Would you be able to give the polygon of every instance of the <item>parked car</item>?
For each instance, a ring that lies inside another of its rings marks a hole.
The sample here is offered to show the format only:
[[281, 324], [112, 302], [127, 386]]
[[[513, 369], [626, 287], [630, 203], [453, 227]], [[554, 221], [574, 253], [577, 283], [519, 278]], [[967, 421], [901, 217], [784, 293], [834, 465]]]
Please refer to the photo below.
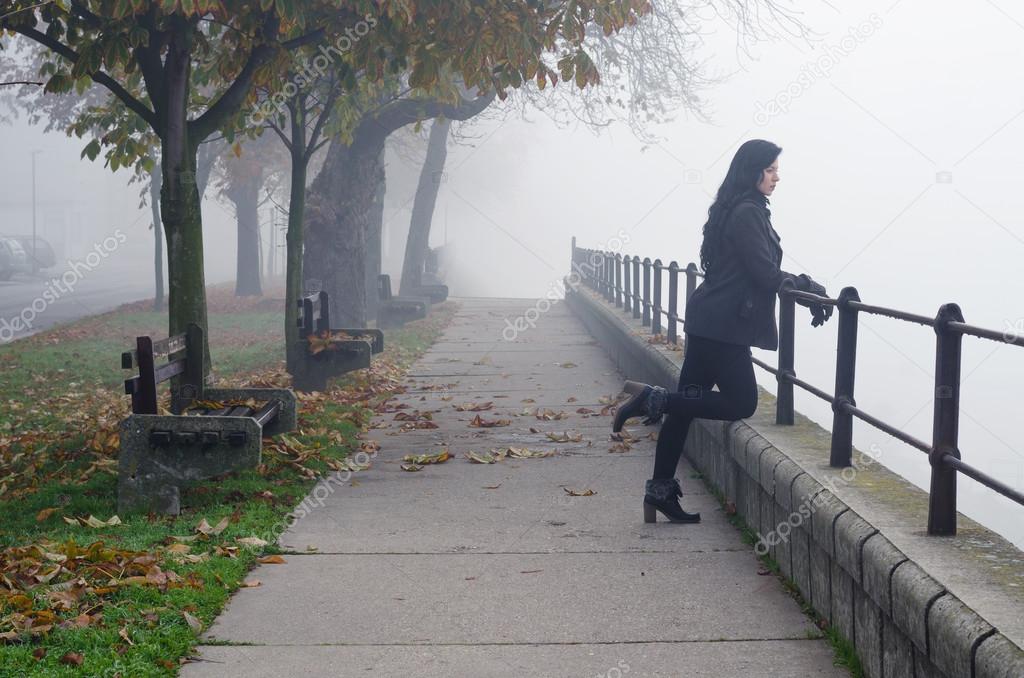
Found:
[[[34, 257], [37, 269], [51, 268], [57, 264], [55, 253], [52, 247], [47, 241], [40, 237], [35, 237], [35, 252]], [[33, 236], [29, 235], [16, 235], [11, 237], [19, 242], [22, 248], [28, 256], [28, 260], [31, 265], [33, 257]]]
[[30, 272], [32, 269], [31, 263], [28, 258], [28, 254], [17, 239], [6, 237], [0, 237], [0, 280], [5, 281], [10, 280], [14, 273], [25, 272]]

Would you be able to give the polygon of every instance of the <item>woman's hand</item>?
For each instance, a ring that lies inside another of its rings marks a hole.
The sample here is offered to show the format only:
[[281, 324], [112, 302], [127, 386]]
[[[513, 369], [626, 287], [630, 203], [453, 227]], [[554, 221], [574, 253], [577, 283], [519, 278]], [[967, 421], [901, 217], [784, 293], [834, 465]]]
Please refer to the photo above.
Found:
[[[834, 308], [831, 306], [824, 305], [817, 303], [798, 299], [797, 303], [806, 306], [810, 309], [812, 316], [812, 327], [816, 327], [822, 325], [831, 318]], [[802, 274], [798, 277], [803, 280], [805, 284], [807, 292], [822, 297], [829, 297], [825, 287], [805, 274]]]

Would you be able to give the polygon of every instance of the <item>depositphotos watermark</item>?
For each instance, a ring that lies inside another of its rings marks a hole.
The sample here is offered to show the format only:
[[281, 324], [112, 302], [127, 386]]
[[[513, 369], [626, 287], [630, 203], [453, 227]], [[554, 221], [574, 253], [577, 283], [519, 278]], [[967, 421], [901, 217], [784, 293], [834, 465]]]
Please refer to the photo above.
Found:
[[806, 63], [802, 66], [796, 78], [774, 96], [766, 102], [757, 101], [754, 122], [760, 126], [767, 125], [771, 119], [788, 111], [792, 102], [800, 97], [819, 80], [828, 78], [834, 68], [876, 32], [883, 24], [883, 19], [873, 12], [866, 20], [855, 26], [850, 27], [847, 35], [841, 38], [837, 44], [829, 44], [825, 46], [822, 54], [814, 60]]
[[368, 15], [353, 26], [345, 29], [345, 34], [340, 36], [331, 44], [319, 46], [317, 55], [305, 61], [300, 69], [281, 89], [254, 107], [247, 117], [247, 122], [251, 127], [260, 125], [276, 111], [281, 114], [287, 113], [286, 103], [302, 90], [325, 76], [330, 66], [339, 58], [352, 49], [355, 44], [377, 26], [378, 22], [375, 17]]
[[[521, 315], [512, 320], [505, 318], [506, 327], [502, 331], [502, 338], [509, 343], [515, 341], [520, 333], [536, 327], [538, 319], [564, 298], [561, 294], [563, 283], [574, 289], [595, 273], [603, 262], [603, 255], [596, 249], [587, 261], [581, 263], [573, 262], [570, 274], [563, 280], [553, 281], [547, 293]], [[621, 229], [607, 241], [602, 249], [614, 253], [620, 252], [624, 246], [631, 242], [630, 234]]]
[[42, 293], [16, 315], [10, 318], [0, 318], [0, 343], [10, 343], [18, 333], [31, 331], [38, 316], [44, 313], [48, 307], [65, 295], [72, 293], [76, 285], [88, 274], [96, 269], [129, 238], [120, 229], [116, 229], [113, 235], [107, 236], [102, 242], [94, 244], [93, 249], [80, 261], [67, 260], [67, 269], [59, 276], [51, 279]]
[[1015, 341], [1019, 338], [1024, 337], [1024, 318], [1017, 318], [1016, 320], [1004, 319], [1006, 329], [1003, 333], [1003, 336], [1006, 341]]
[[617, 666], [614, 666], [607, 671], [596, 674], [590, 678], [621, 678], [630, 673], [631, 669], [630, 665], [626, 662], [620, 660], [617, 664]]
[[318, 478], [315, 485], [306, 497], [293, 509], [273, 525], [250, 547], [257, 550], [262, 549], [264, 545], [276, 543], [284, 532], [325, 505], [325, 500], [333, 494], [338, 487], [343, 487], [351, 481], [355, 473], [369, 469], [372, 461], [379, 455], [379, 449], [374, 448], [369, 450], [362, 449], [352, 457], [352, 462], [349, 467]]
[[[781, 522], [770, 532], [759, 539], [754, 548], [755, 553], [760, 556], [768, 555], [771, 547], [787, 542], [793, 530], [800, 527], [814, 515], [825, 500], [825, 491], [820, 491], [812, 497], [808, 497], [791, 513], [787, 519]], [[861, 454], [859, 459], [852, 460], [852, 466], [843, 468], [839, 475], [831, 475], [822, 480], [822, 484], [826, 486], [832, 495], [836, 494], [837, 483], [845, 486], [853, 482], [860, 471], [877, 463], [881, 457], [881, 450], [877, 444], [872, 444], [870, 448], [871, 452], [867, 454]]]

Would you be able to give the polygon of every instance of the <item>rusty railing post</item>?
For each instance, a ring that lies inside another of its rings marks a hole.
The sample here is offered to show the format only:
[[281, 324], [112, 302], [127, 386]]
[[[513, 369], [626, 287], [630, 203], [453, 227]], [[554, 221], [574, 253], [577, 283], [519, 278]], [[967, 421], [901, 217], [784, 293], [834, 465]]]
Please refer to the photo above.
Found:
[[833, 418], [830, 457], [830, 467], [848, 467], [852, 465], [853, 415], [845, 409], [844, 404], [856, 405], [854, 394], [859, 311], [848, 306], [851, 301], [861, 301], [855, 286], [841, 289], [838, 299], [838, 334], [834, 401], [832, 406]]
[[605, 291], [604, 298], [610, 302], [614, 299], [614, 256], [610, 253], [602, 252], [602, 256], [604, 261], [605, 277]]
[[671, 261], [668, 267], [669, 279], [669, 306], [667, 316], [667, 328], [668, 340], [673, 344], [678, 344], [678, 330], [677, 326], [678, 316], [678, 292], [679, 266], [676, 261]]
[[615, 306], [620, 307], [622, 306], [621, 267], [622, 257], [621, 253], [615, 253], [614, 276], [615, 299], [614, 300]]
[[795, 301], [793, 296], [784, 292], [795, 289], [795, 284], [791, 278], [787, 278], [782, 284], [778, 293], [780, 302], [779, 325], [778, 375], [776, 425], [792, 425], [794, 421], [794, 385], [791, 379], [795, 376], [794, 365], [795, 313]]
[[929, 458], [932, 469], [929, 495], [928, 534], [935, 536], [954, 536], [957, 530], [956, 508], [957, 504], [957, 470], [944, 462], [946, 455], [959, 459], [958, 436], [962, 335], [958, 332], [947, 330], [947, 323], [951, 321], [963, 323], [964, 318], [958, 305], [950, 303], [941, 306], [935, 319], [936, 351], [935, 385], [932, 447]]
[[631, 287], [630, 264], [633, 258], [626, 254], [623, 258], [623, 310], [627, 313], [631, 312], [632, 306]]
[[640, 294], [641, 290], [640, 287], [640, 257], [635, 255], [632, 259], [633, 271], [633, 304], [632, 309], [634, 318], [641, 318], [642, 314], [640, 306], [641, 299]]
[[652, 333], [656, 335], [661, 333], [662, 327], [662, 309], [661, 305], [662, 275], [663, 266], [660, 259], [656, 259], [653, 263], [654, 272], [653, 281], [653, 304], [651, 320], [651, 325]]
[[645, 257], [642, 263], [643, 267], [643, 296], [642, 319], [642, 324], [649, 327], [651, 323], [651, 269], [652, 263], [649, 257]]
[[688, 302], [697, 286], [697, 278], [698, 268], [696, 264], [690, 261], [686, 268], [686, 293], [685, 300]]

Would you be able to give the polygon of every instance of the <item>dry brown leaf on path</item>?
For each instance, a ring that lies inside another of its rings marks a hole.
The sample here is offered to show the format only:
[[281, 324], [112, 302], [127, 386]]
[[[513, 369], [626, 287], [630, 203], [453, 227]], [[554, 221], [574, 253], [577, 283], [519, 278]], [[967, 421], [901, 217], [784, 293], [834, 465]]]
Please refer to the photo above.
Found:
[[581, 433], [571, 435], [567, 432], [559, 433], [546, 432], [545, 436], [553, 442], [563, 443], [574, 442], [583, 442], [583, 437]]
[[402, 432], [419, 429], [436, 429], [440, 427], [432, 421], [426, 420], [420, 420], [418, 421], [407, 421], [398, 429]]
[[580, 490], [572, 489], [567, 487], [563, 487], [563, 489], [569, 496], [580, 497], [584, 497], [593, 496], [597, 494], [593, 489], [588, 489]]
[[287, 562], [283, 556], [279, 555], [269, 555], [257, 559], [257, 562], [261, 564], [284, 564]]
[[402, 464], [400, 468], [404, 471], [409, 472], [417, 472], [422, 470], [423, 466], [415, 464], [408, 463], [406, 464]]
[[435, 454], [408, 455], [402, 456], [402, 461], [410, 464], [417, 465], [438, 464], [446, 462], [452, 458], [452, 456], [447, 448], [446, 448]]
[[472, 463], [481, 464], [495, 464], [499, 459], [499, 457], [486, 453], [478, 453], [474, 451], [470, 451], [465, 454], [466, 459]]
[[487, 428], [509, 426], [512, 422], [508, 419], [484, 420], [478, 413], [469, 424], [470, 427]]
[[492, 409], [494, 405], [493, 400], [481, 403], [465, 403], [458, 405], [452, 405], [458, 411], [470, 411], [475, 412], [484, 411]]
[[492, 449], [492, 453], [499, 453], [505, 456], [517, 459], [544, 458], [556, 455], [556, 450], [544, 451], [537, 451], [526, 448], [510, 447], [503, 450], [498, 450]]
[[497, 485], [487, 486], [483, 486], [482, 489], [491, 490], [495, 490], [500, 488], [502, 484], [503, 483], [498, 483]]

